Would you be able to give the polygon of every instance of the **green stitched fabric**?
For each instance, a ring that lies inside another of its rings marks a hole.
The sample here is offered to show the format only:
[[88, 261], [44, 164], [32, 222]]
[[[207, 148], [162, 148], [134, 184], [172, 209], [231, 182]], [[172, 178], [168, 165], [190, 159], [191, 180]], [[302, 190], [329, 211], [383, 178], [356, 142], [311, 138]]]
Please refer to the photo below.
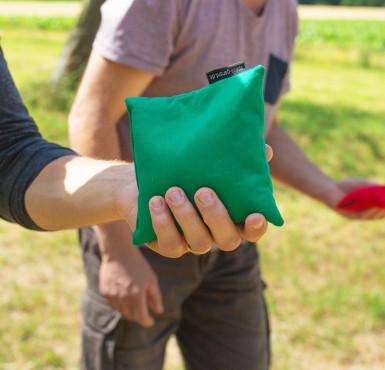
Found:
[[262, 213], [268, 221], [278, 226], [283, 225], [283, 220], [275, 203], [263, 136], [264, 128], [264, 104], [262, 91], [264, 72], [264, 66], [257, 66], [246, 71], [189, 93], [168, 97], [127, 97], [126, 104], [131, 124], [131, 138], [133, 146], [136, 175], [139, 191], [137, 224], [133, 239], [134, 245], [139, 245], [155, 239], [156, 235], [153, 229], [149, 208], [149, 199], [155, 195], [163, 196], [170, 187], [177, 186], [183, 189], [190, 201], [194, 204], [194, 194], [200, 187], [208, 187], [214, 190], [226, 207], [234, 222], [243, 222], [250, 213]]

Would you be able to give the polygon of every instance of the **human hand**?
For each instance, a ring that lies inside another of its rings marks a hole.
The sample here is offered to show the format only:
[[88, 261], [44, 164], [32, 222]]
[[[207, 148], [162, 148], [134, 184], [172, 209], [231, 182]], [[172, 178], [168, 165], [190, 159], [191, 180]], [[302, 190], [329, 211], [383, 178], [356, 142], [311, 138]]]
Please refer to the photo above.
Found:
[[[268, 223], [263, 215], [255, 213], [248, 216], [243, 223], [235, 224], [231, 219], [226, 209], [214, 191], [208, 188], [200, 188], [195, 195], [195, 201], [202, 218], [198, 213], [186, 196], [183, 190], [177, 187], [173, 187], [168, 190], [164, 197], [156, 196], [151, 199], [149, 204], [154, 230], [157, 235], [157, 239], [148, 243], [148, 247], [160, 254], [172, 258], [177, 258], [188, 252], [202, 254], [208, 252], [214, 244], [224, 251], [230, 251], [236, 249], [240, 244], [242, 238], [254, 242], [259, 240], [266, 232]], [[137, 196], [138, 192], [136, 184], [130, 183], [131, 188], [123, 192], [120, 203], [121, 212], [131, 228], [135, 230], [137, 210]], [[272, 149], [267, 144], [266, 149], [268, 161], [272, 158]], [[176, 226], [175, 220], [177, 221], [182, 231], [181, 233]]]
[[350, 219], [365, 220], [371, 220], [385, 218], [385, 210], [375, 207], [367, 208], [363, 210], [359, 211], [343, 211], [336, 208], [337, 204], [350, 192], [356, 189], [368, 186], [377, 185], [372, 180], [356, 178], [348, 178], [337, 182], [336, 181], [335, 185], [327, 189], [325, 189], [324, 193], [325, 203], [336, 211], [343, 216]]
[[158, 283], [157, 277], [148, 263], [141, 253], [139, 248], [127, 244], [127, 239], [111, 246], [101, 245], [101, 250], [108, 253], [102, 252], [102, 261], [100, 271], [99, 289], [102, 294], [111, 306], [120, 313], [128, 320], [139, 324], [145, 327], [150, 327], [155, 323], [150, 311], [159, 314], [163, 312], [162, 297]]

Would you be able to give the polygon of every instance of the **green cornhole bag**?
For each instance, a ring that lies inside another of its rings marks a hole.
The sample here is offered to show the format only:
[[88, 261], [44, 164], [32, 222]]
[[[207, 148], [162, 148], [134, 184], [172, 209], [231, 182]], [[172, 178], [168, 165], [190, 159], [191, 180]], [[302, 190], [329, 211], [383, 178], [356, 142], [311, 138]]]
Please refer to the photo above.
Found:
[[149, 200], [156, 195], [164, 196], [169, 187], [177, 186], [183, 189], [194, 206], [194, 194], [200, 187], [208, 187], [214, 190], [224, 204], [234, 222], [243, 222], [250, 213], [262, 213], [268, 221], [278, 226], [283, 225], [283, 220], [275, 203], [263, 136], [264, 128], [264, 104], [262, 90], [264, 71], [264, 66], [257, 66], [243, 72], [189, 93], [168, 97], [127, 97], [126, 104], [131, 124], [131, 133], [137, 182], [139, 191], [137, 223], [133, 238], [134, 245], [139, 245], [157, 239], [152, 224], [149, 208]]

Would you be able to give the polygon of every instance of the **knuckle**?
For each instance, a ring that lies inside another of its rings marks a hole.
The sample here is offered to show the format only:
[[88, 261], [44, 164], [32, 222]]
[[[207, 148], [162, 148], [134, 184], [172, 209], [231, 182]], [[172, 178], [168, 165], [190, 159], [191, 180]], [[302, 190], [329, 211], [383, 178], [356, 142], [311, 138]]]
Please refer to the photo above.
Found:
[[175, 246], [168, 245], [165, 247], [159, 245], [159, 253], [164, 256], [170, 258], [177, 258], [181, 257], [184, 253], [184, 248], [180, 244], [178, 245], [173, 245]]
[[201, 243], [200, 245], [202, 250], [206, 251], [212, 247], [213, 245], [212, 239], [210, 238], [211, 239], [206, 239], [205, 242]]
[[228, 236], [226, 239], [225, 238], [221, 244], [221, 249], [228, 251], [231, 251], [236, 249], [241, 243], [241, 239], [239, 235], [230, 235], [232, 236]]
[[213, 244], [211, 238], [205, 238], [195, 243], [191, 243], [190, 245], [192, 249], [198, 252], [205, 252], [209, 250], [212, 246]]
[[184, 250], [180, 249], [176, 250], [178, 251], [171, 252], [166, 256], [169, 258], [171, 258], [176, 259], [180, 257], [185, 253]]

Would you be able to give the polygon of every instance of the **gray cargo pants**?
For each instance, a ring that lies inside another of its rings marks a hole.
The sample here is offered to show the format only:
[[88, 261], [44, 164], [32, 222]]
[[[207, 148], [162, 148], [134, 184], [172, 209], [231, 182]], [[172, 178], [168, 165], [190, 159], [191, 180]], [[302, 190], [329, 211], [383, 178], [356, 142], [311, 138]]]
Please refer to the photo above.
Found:
[[83, 317], [81, 366], [83, 370], [162, 370], [166, 344], [171, 335], [175, 334], [185, 362], [185, 368], [189, 370], [266, 370], [269, 366], [269, 332], [266, 309], [263, 294], [263, 284], [259, 271], [258, 257], [255, 244], [245, 243], [233, 252], [214, 251], [200, 256], [188, 254], [178, 259], [165, 258], [144, 247], [141, 250], [157, 274], [162, 292], [165, 310], [164, 314], [157, 316], [155, 325], [151, 328], [145, 328], [124, 319], [121, 315], [111, 308], [99, 292], [99, 279], [100, 255], [97, 240], [91, 228], [80, 231], [80, 238], [83, 250], [84, 265], [87, 278], [87, 287], [83, 298], [82, 313]]

